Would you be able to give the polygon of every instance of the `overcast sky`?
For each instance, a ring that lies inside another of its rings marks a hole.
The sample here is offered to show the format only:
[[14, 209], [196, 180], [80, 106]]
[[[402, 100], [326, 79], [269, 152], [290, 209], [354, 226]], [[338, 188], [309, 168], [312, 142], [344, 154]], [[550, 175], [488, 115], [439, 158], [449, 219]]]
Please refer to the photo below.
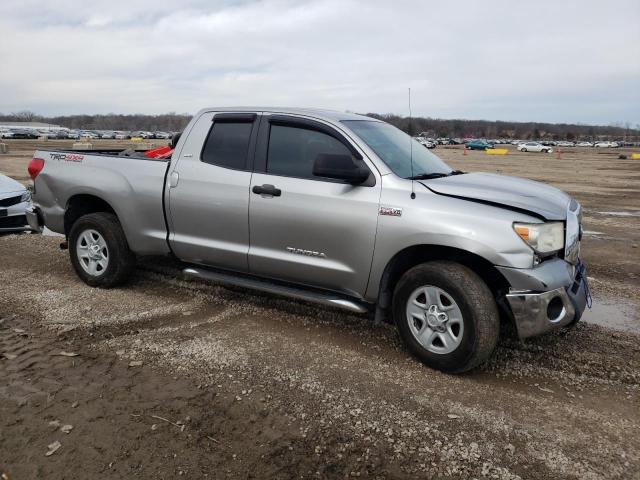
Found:
[[365, 112], [407, 114], [407, 88], [412, 90], [414, 115], [448, 118], [597, 123], [628, 122], [640, 124], [640, 0], [520, 1], [466, 0], [430, 1], [273, 0], [257, 1], [171, 0], [167, 1], [3, 0], [0, 21], [0, 113], [29, 109], [41, 114], [194, 112], [205, 106], [255, 105], [306, 106]]

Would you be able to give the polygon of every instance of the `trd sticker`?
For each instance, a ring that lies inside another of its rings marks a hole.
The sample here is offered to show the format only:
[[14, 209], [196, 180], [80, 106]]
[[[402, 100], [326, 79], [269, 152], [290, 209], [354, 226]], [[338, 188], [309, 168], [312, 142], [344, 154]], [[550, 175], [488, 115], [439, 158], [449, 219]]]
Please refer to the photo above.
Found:
[[65, 153], [50, 153], [50, 156], [52, 160], [64, 161], [73, 162], [82, 162], [84, 158], [84, 155]]
[[398, 217], [402, 216], [402, 209], [400, 208], [381, 206], [379, 209], [379, 215], [394, 216]]

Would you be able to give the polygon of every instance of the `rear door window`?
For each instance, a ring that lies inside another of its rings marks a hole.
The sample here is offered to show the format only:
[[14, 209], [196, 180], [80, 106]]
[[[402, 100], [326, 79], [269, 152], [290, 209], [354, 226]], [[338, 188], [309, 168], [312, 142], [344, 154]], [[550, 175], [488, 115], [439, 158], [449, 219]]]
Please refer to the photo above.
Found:
[[201, 156], [201, 160], [206, 163], [232, 169], [243, 170], [247, 170], [249, 147], [254, 122], [235, 122], [225, 121], [223, 122], [215, 122], [212, 127], [206, 140]]

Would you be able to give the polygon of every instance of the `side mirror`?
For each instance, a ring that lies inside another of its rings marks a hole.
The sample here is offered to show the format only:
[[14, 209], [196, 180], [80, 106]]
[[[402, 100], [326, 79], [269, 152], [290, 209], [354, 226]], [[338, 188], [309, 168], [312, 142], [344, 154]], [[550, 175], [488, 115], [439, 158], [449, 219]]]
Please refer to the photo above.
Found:
[[359, 165], [350, 155], [336, 154], [319, 154], [316, 158], [313, 168], [313, 175], [321, 177], [343, 180], [350, 184], [355, 185], [363, 183], [369, 178], [370, 173], [368, 169]]

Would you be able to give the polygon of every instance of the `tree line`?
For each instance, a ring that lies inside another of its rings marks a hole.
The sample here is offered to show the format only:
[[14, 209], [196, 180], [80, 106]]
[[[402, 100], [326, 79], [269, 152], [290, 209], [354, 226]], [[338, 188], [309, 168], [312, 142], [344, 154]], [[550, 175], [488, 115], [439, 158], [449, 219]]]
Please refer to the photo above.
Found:
[[[383, 120], [413, 135], [421, 133], [431, 137], [468, 138], [484, 138], [570, 140], [615, 140], [640, 141], [640, 123], [632, 128], [630, 123], [618, 122], [607, 126], [599, 125], [528, 122], [491, 121], [487, 120], [442, 119], [423, 117], [408, 117], [391, 114], [366, 113], [370, 117]], [[182, 131], [192, 116], [188, 114], [169, 113], [157, 115], [133, 114], [126, 115], [120, 114], [42, 116], [30, 111], [24, 111], [7, 114], [0, 113], [0, 121], [9, 122], [39, 122], [62, 126], [73, 129], [134, 131], [138, 130], [175, 132]]]
[[596, 125], [556, 123], [522, 122], [453, 119], [439, 119], [420, 117], [409, 118], [392, 114], [385, 114], [367, 113], [368, 116], [383, 120], [413, 135], [423, 133], [429, 137], [507, 139], [565, 140], [569, 141], [584, 140], [615, 140], [640, 141], [640, 123], [633, 128], [629, 122], [619, 122], [608, 126]]

